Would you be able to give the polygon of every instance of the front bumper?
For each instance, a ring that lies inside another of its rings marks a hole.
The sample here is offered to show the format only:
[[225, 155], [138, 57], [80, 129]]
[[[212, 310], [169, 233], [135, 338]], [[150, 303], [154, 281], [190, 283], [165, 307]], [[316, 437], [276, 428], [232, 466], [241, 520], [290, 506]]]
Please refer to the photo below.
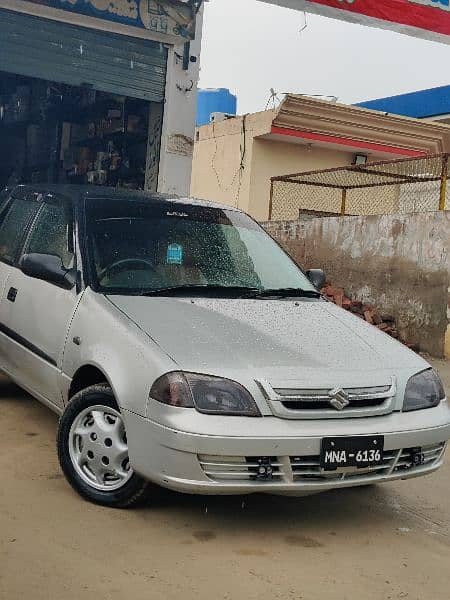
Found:
[[[124, 410], [131, 464], [135, 470], [145, 478], [170, 489], [193, 494], [243, 494], [259, 492], [289, 495], [305, 495], [342, 487], [348, 487], [421, 476], [433, 472], [442, 465], [446, 443], [450, 438], [450, 412], [445, 402], [438, 408], [408, 414], [396, 413], [384, 417], [341, 421], [333, 423], [320, 421], [296, 422], [297, 434], [293, 435], [292, 422], [286, 424], [287, 431], [281, 436], [282, 420], [274, 418], [251, 419], [251, 435], [214, 435], [181, 431]], [[372, 435], [385, 435], [385, 445], [382, 465], [368, 469], [349, 468], [326, 473], [321, 471], [319, 461], [321, 442], [323, 436]], [[257, 469], [260, 459], [269, 460], [273, 472], [271, 478], [257, 479]], [[411, 465], [411, 448], [421, 448], [424, 458], [424, 463], [416, 466]], [[269, 435], [275, 430], [279, 435]]]

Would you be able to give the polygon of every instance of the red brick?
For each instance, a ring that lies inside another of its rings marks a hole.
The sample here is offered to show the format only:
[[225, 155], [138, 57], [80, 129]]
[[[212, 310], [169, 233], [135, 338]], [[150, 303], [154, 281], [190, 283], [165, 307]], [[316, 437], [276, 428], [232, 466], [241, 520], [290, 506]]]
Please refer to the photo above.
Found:
[[380, 315], [375, 309], [372, 314], [373, 323], [377, 325], [378, 325], [384, 322]]
[[342, 303], [342, 307], [348, 310], [351, 308], [352, 303], [350, 299], [346, 297], [344, 297]]
[[365, 310], [364, 313], [364, 317], [367, 322], [371, 324], [373, 324], [374, 323], [373, 318], [373, 314], [371, 310]]

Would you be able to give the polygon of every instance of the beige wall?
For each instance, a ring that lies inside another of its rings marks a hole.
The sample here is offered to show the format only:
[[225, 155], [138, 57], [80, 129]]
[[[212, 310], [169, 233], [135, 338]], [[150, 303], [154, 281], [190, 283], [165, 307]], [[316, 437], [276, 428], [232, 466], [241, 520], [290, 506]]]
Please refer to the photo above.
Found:
[[[248, 210], [249, 206], [250, 184], [254, 137], [270, 132], [275, 111], [266, 111], [205, 126], [197, 130], [197, 136], [194, 147], [193, 166], [191, 185], [191, 195], [195, 197], [214, 201]], [[244, 153], [244, 129], [245, 131], [245, 156]]]
[[[214, 201], [240, 208], [249, 213], [258, 220], [268, 219], [270, 196], [270, 178], [275, 176], [297, 172], [330, 168], [351, 164], [355, 153], [320, 147], [309, 147], [305, 144], [295, 143], [289, 138], [285, 141], [277, 141], [264, 137], [270, 134], [275, 111], [268, 111], [245, 116], [239, 117], [219, 123], [202, 127], [197, 130], [197, 138], [194, 146], [193, 169], [191, 187], [191, 195], [198, 198]], [[288, 209], [280, 218], [294, 218], [298, 216], [298, 208], [294, 208], [291, 215]], [[241, 165], [241, 158], [244, 153], [244, 127], [245, 129], [245, 154]], [[370, 160], [376, 160], [377, 156], [373, 155]]]
[[[253, 144], [252, 163], [252, 169], [250, 181], [250, 192], [248, 205], [250, 214], [258, 220], [268, 219], [270, 195], [270, 181], [271, 177], [299, 172], [337, 167], [351, 164], [354, 154], [342, 151], [315, 147], [308, 148], [306, 145], [279, 141], [273, 141], [269, 139], [255, 139]], [[288, 215], [292, 217], [298, 216], [298, 212], [294, 215]]]
[[270, 178], [277, 175], [351, 164], [353, 153], [317, 148], [308, 149], [305, 145], [264, 139], [256, 136], [266, 135], [270, 132], [273, 115], [272, 111], [247, 116], [245, 125], [246, 129], [245, 157], [241, 168], [241, 158], [243, 151], [243, 117], [203, 127], [198, 130], [199, 139], [195, 142], [191, 191], [192, 196], [222, 203], [241, 208], [257, 219], [267, 219], [268, 215], [270, 194]]
[[[260, 220], [268, 219], [270, 195], [270, 178], [274, 176], [337, 167], [351, 164], [355, 153], [344, 146], [308, 144], [306, 140], [288, 136], [275, 136], [271, 132], [273, 126], [355, 140], [355, 149], [360, 141], [425, 152], [439, 152], [450, 147], [450, 127], [424, 123], [414, 119], [407, 119], [381, 113], [300, 96], [288, 95], [278, 109], [237, 117], [197, 129], [194, 149], [191, 194], [196, 197], [211, 200], [241, 208]], [[283, 198], [277, 203], [279, 208], [275, 218], [297, 218], [300, 206], [306, 209], [324, 211], [331, 209], [324, 204], [332, 204], [331, 212], [340, 212], [340, 192], [321, 188], [303, 190], [280, 189]], [[348, 192], [348, 213], [352, 214], [396, 211], [399, 207], [399, 189], [392, 188]], [[382, 155], [370, 153], [370, 162], [381, 160]]]

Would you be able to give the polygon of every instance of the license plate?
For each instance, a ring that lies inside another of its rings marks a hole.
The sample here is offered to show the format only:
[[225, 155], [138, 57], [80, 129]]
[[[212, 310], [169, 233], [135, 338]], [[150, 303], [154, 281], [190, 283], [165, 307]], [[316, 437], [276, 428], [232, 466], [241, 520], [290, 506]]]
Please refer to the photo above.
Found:
[[332, 471], [340, 468], [351, 467], [364, 468], [383, 464], [384, 436], [359, 436], [357, 437], [345, 437], [323, 438], [322, 442], [320, 463], [323, 470], [328, 471]]

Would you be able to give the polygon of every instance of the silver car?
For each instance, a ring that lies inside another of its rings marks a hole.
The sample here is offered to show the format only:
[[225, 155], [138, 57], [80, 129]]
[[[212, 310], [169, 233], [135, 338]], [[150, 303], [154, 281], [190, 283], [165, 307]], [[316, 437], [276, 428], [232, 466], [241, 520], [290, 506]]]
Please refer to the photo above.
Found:
[[29, 393], [60, 415], [57, 446], [61, 467], [72, 487], [87, 499], [111, 507], [133, 506], [153, 484], [184, 492], [206, 494], [243, 494], [255, 492], [302, 495], [333, 489], [415, 477], [431, 473], [442, 464], [446, 443], [450, 436], [450, 414], [441, 380], [425, 360], [372, 326], [327, 301], [318, 292], [325, 278], [319, 269], [304, 273], [255, 221], [241, 211], [211, 203], [102, 188], [61, 186], [47, 187], [20, 186], [4, 194], [0, 208], [0, 368]]

